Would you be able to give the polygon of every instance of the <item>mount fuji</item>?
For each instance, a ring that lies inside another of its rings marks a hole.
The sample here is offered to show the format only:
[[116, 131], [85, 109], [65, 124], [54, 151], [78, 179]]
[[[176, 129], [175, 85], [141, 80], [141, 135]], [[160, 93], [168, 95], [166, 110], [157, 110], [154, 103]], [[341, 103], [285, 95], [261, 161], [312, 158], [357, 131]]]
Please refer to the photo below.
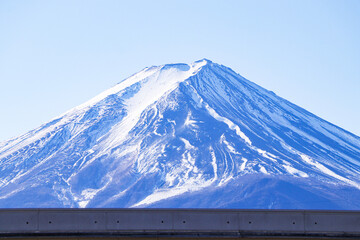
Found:
[[282, 209], [360, 209], [360, 138], [353, 134], [324, 120], [244, 78], [227, 67], [203, 59], [190, 64], [170, 64], [145, 68], [87, 102], [72, 109], [38, 128], [18, 137], [0, 143], [0, 208], [26, 207], [164, 207], [187, 208], [249, 208]]

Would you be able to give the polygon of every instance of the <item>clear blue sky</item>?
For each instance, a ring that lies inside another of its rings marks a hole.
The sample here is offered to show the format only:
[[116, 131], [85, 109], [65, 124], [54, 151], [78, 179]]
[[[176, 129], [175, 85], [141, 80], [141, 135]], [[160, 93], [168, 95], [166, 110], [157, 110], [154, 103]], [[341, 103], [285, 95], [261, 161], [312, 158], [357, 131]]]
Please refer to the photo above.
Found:
[[130, 0], [126, 1], [56, 0], [49, 1], [15, 0], [0, 0], [0, 141], [22, 134], [46, 122], [71, 108], [80, 104], [132, 74], [147, 66], [179, 62], [189, 63], [204, 58], [226, 65], [250, 80], [266, 88], [321, 117], [360, 136], [360, 1], [356, 0], [305, 0], [297, 1], [221, 0], [215, 1], [187, 0], [145, 1]]

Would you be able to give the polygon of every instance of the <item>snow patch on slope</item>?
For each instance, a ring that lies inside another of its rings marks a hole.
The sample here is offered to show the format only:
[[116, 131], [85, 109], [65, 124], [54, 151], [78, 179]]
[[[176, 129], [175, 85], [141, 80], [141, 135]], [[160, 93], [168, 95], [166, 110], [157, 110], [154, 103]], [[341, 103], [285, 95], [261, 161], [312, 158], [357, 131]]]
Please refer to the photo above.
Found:
[[304, 154], [300, 154], [301, 158], [307, 163], [315, 167], [325, 174], [340, 180], [341, 181], [351, 185], [359, 189], [360, 189], [360, 184], [357, 183], [341, 176], [332, 171], [320, 163], [312, 159], [308, 156]]

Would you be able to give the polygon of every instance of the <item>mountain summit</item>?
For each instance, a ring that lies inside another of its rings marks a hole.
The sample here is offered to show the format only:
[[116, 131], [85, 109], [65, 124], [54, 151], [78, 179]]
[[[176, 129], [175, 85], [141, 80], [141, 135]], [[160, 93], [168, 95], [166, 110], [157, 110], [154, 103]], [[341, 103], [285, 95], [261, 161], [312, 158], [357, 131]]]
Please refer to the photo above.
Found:
[[0, 207], [161, 207], [212, 208], [255, 208], [360, 209], [360, 138], [279, 97], [273, 93], [247, 80], [227, 67], [203, 59], [190, 64], [170, 64], [145, 68], [87, 102], [69, 111], [36, 129], [16, 138], [0, 143]]

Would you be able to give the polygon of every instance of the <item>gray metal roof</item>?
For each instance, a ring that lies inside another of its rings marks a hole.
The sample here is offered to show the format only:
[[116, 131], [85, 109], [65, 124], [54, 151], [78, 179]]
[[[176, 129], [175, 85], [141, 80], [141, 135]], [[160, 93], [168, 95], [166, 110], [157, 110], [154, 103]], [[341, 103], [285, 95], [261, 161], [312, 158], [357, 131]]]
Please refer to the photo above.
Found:
[[55, 237], [83, 236], [96, 237], [189, 237], [205, 238], [209, 237], [224, 238], [233, 237], [237, 238], [252, 237], [324, 238], [360, 238], [360, 211], [324, 211], [302, 210], [241, 210], [209, 209], [0, 209], [0, 238], [9, 237], [36, 237], [40, 236]]

